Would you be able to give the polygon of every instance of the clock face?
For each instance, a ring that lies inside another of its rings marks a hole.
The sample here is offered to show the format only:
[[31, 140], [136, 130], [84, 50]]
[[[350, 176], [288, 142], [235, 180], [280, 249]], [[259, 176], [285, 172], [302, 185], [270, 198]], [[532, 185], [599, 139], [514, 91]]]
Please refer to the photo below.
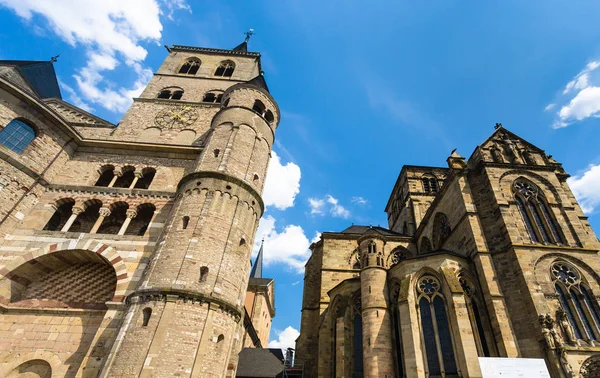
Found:
[[193, 107], [189, 106], [180, 106], [172, 108], [168, 108], [161, 111], [156, 115], [155, 120], [156, 125], [162, 128], [182, 128], [190, 125], [194, 123], [198, 118], [198, 114]]

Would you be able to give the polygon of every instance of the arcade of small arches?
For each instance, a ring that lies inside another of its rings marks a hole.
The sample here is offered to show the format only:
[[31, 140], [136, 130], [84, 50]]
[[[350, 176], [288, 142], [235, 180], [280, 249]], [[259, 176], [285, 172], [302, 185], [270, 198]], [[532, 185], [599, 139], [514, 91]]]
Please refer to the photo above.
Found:
[[[188, 75], [192, 76], [196, 75], [198, 71], [202, 64], [201, 59], [194, 57], [192, 57], [185, 60], [181, 65], [178, 70], [178, 74], [184, 75]], [[228, 78], [232, 76], [235, 70], [235, 63], [230, 60], [224, 60], [219, 63], [214, 72], [213, 76], [218, 77], [226, 77]]]
[[89, 233], [144, 236], [157, 211], [156, 206], [151, 203], [143, 203], [133, 208], [126, 202], [120, 201], [106, 206], [98, 199], [92, 199], [85, 201], [77, 201], [72, 198], [63, 198], [56, 201], [52, 206], [55, 210], [53, 215], [42, 230], [49, 231], [74, 232]]
[[99, 176], [94, 186], [136, 189], [148, 189], [156, 174], [156, 169], [150, 167], [146, 167], [138, 171], [134, 166], [125, 166], [119, 169], [117, 169], [114, 165], [103, 165], [98, 171]]

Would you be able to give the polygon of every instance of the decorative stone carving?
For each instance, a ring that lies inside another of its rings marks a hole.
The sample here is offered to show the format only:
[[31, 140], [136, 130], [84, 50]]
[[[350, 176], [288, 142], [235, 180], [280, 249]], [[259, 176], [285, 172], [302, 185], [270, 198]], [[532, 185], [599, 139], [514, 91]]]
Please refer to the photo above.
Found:
[[524, 159], [527, 164], [532, 165], [537, 165], [537, 163], [533, 154], [529, 149], [527, 149], [522, 152], [522, 154]]
[[511, 140], [508, 136], [509, 135], [505, 135], [503, 139], [503, 142], [505, 146], [505, 149], [510, 158], [515, 162], [520, 159], [520, 154], [516, 145], [514, 141]]
[[542, 328], [542, 333], [549, 349], [554, 349], [559, 348], [563, 346], [564, 342], [562, 337], [555, 327], [555, 322], [549, 314], [544, 315], [539, 315], [539, 321]]
[[504, 163], [504, 159], [501, 151], [495, 143], [491, 148], [490, 151], [493, 161], [497, 163]]
[[567, 343], [575, 343], [577, 339], [574, 332], [573, 328], [568, 319], [565, 311], [561, 308], [558, 308], [556, 315], [557, 321], [566, 339]]

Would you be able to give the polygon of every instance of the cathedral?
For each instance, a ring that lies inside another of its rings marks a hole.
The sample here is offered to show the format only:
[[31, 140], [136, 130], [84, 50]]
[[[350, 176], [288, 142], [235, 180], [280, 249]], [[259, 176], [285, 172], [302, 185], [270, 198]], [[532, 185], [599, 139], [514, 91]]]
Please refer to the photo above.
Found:
[[469, 377], [500, 378], [506, 375], [484, 373], [483, 368], [485, 361], [502, 361], [506, 358], [535, 360], [505, 360], [517, 364], [539, 362], [546, 373], [534, 377], [571, 378], [600, 378], [600, 243], [567, 183], [568, 175], [560, 164], [538, 147], [496, 124], [494, 133], [476, 148], [467, 160], [454, 150], [447, 159], [447, 167], [403, 166], [386, 205], [389, 228], [353, 225], [340, 232], [323, 232], [319, 241], [311, 245], [312, 255], [306, 263], [300, 335], [296, 342], [296, 365], [303, 366], [307, 377], [363, 377], [382, 378]]
[[269, 159], [280, 113], [263, 77], [260, 54], [248, 51], [247, 40], [231, 50], [182, 46], [167, 47], [167, 58], [117, 125], [62, 100], [54, 68], [55, 61], [0, 60], [0, 378], [87, 377], [235, 377], [242, 348], [266, 348], [275, 311], [274, 280], [262, 277], [262, 249], [251, 271], [250, 259], [258, 222], [264, 211], [262, 196]]

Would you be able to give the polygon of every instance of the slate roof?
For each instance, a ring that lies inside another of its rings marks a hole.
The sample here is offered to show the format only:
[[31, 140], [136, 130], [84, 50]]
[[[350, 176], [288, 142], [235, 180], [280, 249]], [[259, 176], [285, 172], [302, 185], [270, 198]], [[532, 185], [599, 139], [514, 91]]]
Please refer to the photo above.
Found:
[[275, 280], [271, 278], [255, 278], [251, 277], [249, 280], [248, 285], [262, 286], [266, 286]]
[[269, 93], [270, 93], [266, 82], [264, 78], [264, 76], [261, 72], [259, 75], [247, 82], [247, 84], [249, 84], [265, 90]]
[[281, 349], [253, 348], [243, 348], [239, 355], [238, 367], [236, 377], [241, 378], [252, 378], [283, 377], [284, 365], [284, 357]]
[[250, 275], [251, 278], [262, 278], [263, 255], [264, 240], [262, 241], [261, 246], [255, 261], [252, 267], [252, 269]]
[[367, 232], [367, 231], [371, 232], [375, 231], [385, 236], [403, 236], [403, 235], [379, 226], [369, 226], [351, 225], [351, 226], [340, 232], [346, 234], [363, 234]]
[[61, 94], [53, 64], [51, 61], [36, 61], [14, 60], [0, 60], [0, 65], [7, 66], [16, 66], [20, 71], [24, 77], [42, 99], [52, 97], [62, 99]]

